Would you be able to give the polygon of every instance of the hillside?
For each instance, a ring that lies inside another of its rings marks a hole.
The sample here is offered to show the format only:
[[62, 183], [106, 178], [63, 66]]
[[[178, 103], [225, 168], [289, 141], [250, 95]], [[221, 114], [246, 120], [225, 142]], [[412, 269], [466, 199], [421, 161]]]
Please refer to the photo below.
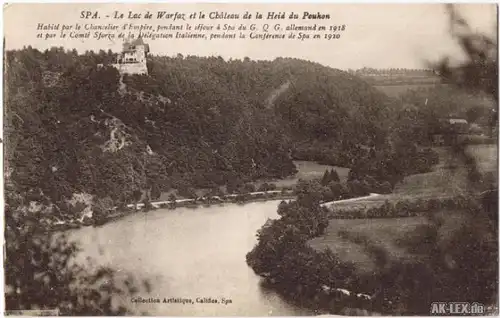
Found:
[[[176, 58], [162, 57], [153, 57], [149, 64], [151, 72], [149, 78], [139, 78], [135, 85], [152, 94], [159, 94], [178, 98], [189, 92], [196, 91], [198, 96], [194, 97], [190, 92], [190, 103], [195, 98], [203, 98], [204, 104], [216, 104], [224, 114], [243, 109], [243, 116], [252, 109], [264, 114], [267, 120], [272, 118], [279, 121], [275, 124], [282, 126], [293, 141], [302, 140], [347, 140], [353, 143], [369, 144], [385, 132], [384, 121], [390, 102], [387, 98], [361, 79], [342, 71], [326, 67], [319, 64], [296, 59], [280, 58], [273, 61], [229, 60], [213, 57], [209, 58], [185, 57], [180, 56]], [[222, 98], [231, 98], [232, 95], [242, 96], [238, 107], [219, 105], [226, 102]], [[225, 90], [225, 94], [213, 94], [214, 89]], [[368, 121], [368, 117], [377, 118], [382, 122]], [[200, 78], [193, 81], [195, 74]], [[148, 82], [139, 83], [142, 79]]]
[[415, 108], [426, 114], [430, 118], [444, 118], [449, 116], [467, 119], [471, 123], [480, 123], [484, 125], [488, 125], [491, 118], [491, 111], [496, 108], [493, 100], [484, 94], [471, 93], [452, 86], [441, 85], [430, 87], [421, 87], [405, 93], [399, 97], [405, 106]]
[[405, 84], [395, 84], [389, 83], [380, 85], [376, 84], [377, 85], [373, 86], [388, 96], [392, 98], [400, 98], [404, 95], [419, 90], [428, 88], [429, 89], [441, 87], [445, 86], [447, 84], [433, 83], [412, 83], [410, 82]]
[[363, 69], [351, 70], [348, 72], [361, 78], [372, 85], [380, 91], [392, 98], [398, 98], [403, 95], [412, 91], [428, 88], [432, 88], [448, 86], [434, 71], [427, 69], [384, 69], [362, 68]]
[[296, 144], [320, 142], [343, 151], [346, 163], [358, 145], [384, 144], [387, 133], [391, 101], [364, 81], [347, 73], [302, 60], [290, 59], [277, 59], [273, 61], [229, 60], [194, 57], [152, 57], [149, 63], [150, 76], [137, 75], [120, 77], [114, 68], [96, 68], [97, 64], [112, 60], [113, 52], [87, 52], [83, 55], [57, 48], [41, 52], [29, 47], [22, 50], [6, 52], [6, 165], [9, 184], [29, 202], [44, 196], [54, 203], [65, 202], [75, 194], [87, 193], [104, 202], [120, 205], [138, 200], [143, 190], [155, 188], [156, 192], [189, 187], [209, 188], [218, 185], [264, 178], [282, 178], [296, 173], [291, 156]]

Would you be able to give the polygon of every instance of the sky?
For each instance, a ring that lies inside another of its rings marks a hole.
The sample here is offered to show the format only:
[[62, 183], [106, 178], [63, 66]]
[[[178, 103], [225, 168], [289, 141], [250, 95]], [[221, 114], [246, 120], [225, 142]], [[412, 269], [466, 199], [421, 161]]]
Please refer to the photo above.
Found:
[[[450, 36], [447, 13], [443, 4], [294, 4], [234, 3], [230, 4], [170, 3], [138, 4], [127, 3], [115, 4], [18, 4], [4, 6], [4, 29], [6, 49], [17, 49], [28, 45], [40, 49], [61, 46], [70, 49], [76, 48], [80, 52], [87, 50], [109, 49], [119, 51], [123, 40], [67, 39], [37, 39], [37, 23], [67, 24], [115, 24], [121, 26], [125, 23], [160, 25], [191, 23], [193, 26], [200, 23], [208, 24], [241, 23], [250, 24], [255, 23], [260, 27], [264, 24], [279, 24], [284, 27], [293, 23], [297, 25], [319, 24], [326, 25], [345, 25], [346, 29], [342, 32], [340, 40], [239, 40], [161, 39], [147, 41], [153, 54], [173, 56], [177, 55], [220, 56], [226, 59], [240, 59], [244, 58], [272, 60], [277, 57], [291, 57], [304, 59], [341, 69], [369, 67], [378, 68], [424, 68], [427, 61], [434, 61], [446, 55], [458, 58], [462, 55], [456, 43]], [[115, 10], [128, 14], [129, 10], [139, 13], [160, 11], [189, 13], [202, 11], [207, 12], [251, 13], [284, 12], [289, 13], [293, 12], [301, 14], [305, 11], [330, 14], [331, 20], [239, 20], [194, 20], [188, 21], [150, 20], [142, 19], [128, 20], [112, 19]], [[497, 27], [497, 9], [495, 4], [460, 4], [459, 9], [474, 30], [496, 35]], [[99, 12], [100, 19], [80, 19], [80, 11]]]

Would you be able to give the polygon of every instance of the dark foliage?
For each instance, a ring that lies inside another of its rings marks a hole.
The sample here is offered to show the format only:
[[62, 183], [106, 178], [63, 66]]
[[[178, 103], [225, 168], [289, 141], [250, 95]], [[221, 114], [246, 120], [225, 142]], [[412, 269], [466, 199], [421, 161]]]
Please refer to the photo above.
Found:
[[329, 170], [326, 170], [321, 180], [321, 185], [325, 186], [332, 182], [340, 182], [340, 180], [337, 171], [334, 169]]
[[120, 276], [111, 268], [96, 267], [91, 264], [85, 266], [80, 262], [75, 262], [79, 249], [77, 245], [69, 242], [65, 234], [45, 231], [40, 223], [46, 213], [54, 213], [50, 207], [39, 205], [40, 211], [29, 211], [24, 203], [25, 199], [13, 191], [12, 187], [8, 185], [6, 191], [5, 220], [5, 305], [7, 310], [57, 309], [61, 315], [114, 315], [133, 314], [124, 304], [116, 301], [121, 297], [129, 298], [141, 291], [150, 292], [151, 286], [149, 282], [144, 282], [145, 291], [139, 289], [140, 284], [130, 276], [126, 277]]
[[433, 199], [402, 200], [395, 203], [390, 202], [387, 200], [380, 206], [368, 208], [342, 209], [334, 209], [331, 214], [331, 218], [340, 219], [390, 218], [410, 217], [422, 215], [428, 215], [438, 211], [456, 211], [471, 210], [478, 207], [477, 199], [475, 199], [463, 196], [456, 196], [456, 197]]
[[[425, 207], [422, 202], [414, 203], [402, 202], [393, 207], [389, 203], [371, 213], [398, 216], [409, 215], [421, 209], [427, 209], [430, 224], [419, 227], [399, 244], [410, 252], [419, 255], [419, 261], [390, 261], [389, 252], [362, 236], [355, 238], [373, 258], [377, 267], [376, 271], [367, 275], [358, 275], [346, 272], [336, 273], [340, 279], [334, 287], [373, 292], [372, 309], [386, 314], [407, 315], [428, 315], [430, 303], [437, 301], [464, 301], [498, 305], [498, 183], [489, 183], [479, 170], [475, 160], [467, 151], [465, 144], [457, 144], [451, 148], [454, 155], [465, 164], [470, 187], [463, 200], [428, 201]], [[293, 283], [279, 285], [277, 289], [295, 299], [304, 299], [307, 294], [301, 294], [303, 290], [316, 290], [316, 295], [321, 294], [318, 277], [309, 271], [318, 266], [333, 272], [341, 268], [339, 264], [325, 264], [309, 255], [319, 255], [304, 244], [311, 234], [298, 231], [300, 223], [312, 222], [298, 219], [287, 227], [283, 220], [290, 213], [287, 205], [281, 204], [279, 208], [282, 219], [267, 223], [263, 229], [267, 233], [277, 232], [276, 236], [259, 236], [259, 244], [247, 255], [247, 261], [257, 273], [269, 278], [285, 276]], [[471, 59], [458, 68], [451, 67], [446, 59], [440, 64], [441, 74], [449, 81], [467, 89], [483, 91], [497, 101], [497, 65], [496, 54], [490, 54], [490, 50], [496, 50], [496, 46], [487, 38], [470, 33], [456, 35], [458, 40]], [[349, 179], [356, 180], [370, 177], [376, 180], [378, 170], [392, 177], [388, 182], [393, 183], [410, 171], [426, 171], [437, 156], [428, 150], [423, 158], [430, 159], [419, 168], [409, 162], [383, 169], [374, 169], [365, 163], [377, 157], [377, 153], [369, 155], [368, 160], [354, 169]], [[296, 202], [300, 206], [308, 207], [321, 199], [321, 183], [298, 187], [298, 195], [303, 194], [305, 198]], [[466, 216], [459, 228], [451, 231], [445, 227], [448, 214], [437, 215], [444, 209], [458, 210]], [[405, 143], [405, 134], [412, 135], [413, 131], [401, 129], [396, 135], [396, 149], [404, 149], [406, 145], [408, 155], [399, 158], [410, 158], [420, 152], [412, 143]], [[288, 234], [287, 240], [292, 248], [282, 247], [286, 252], [275, 253], [274, 244], [279, 242], [283, 232]], [[464, 20], [451, 8], [452, 23], [467, 27]], [[329, 297], [336, 304], [328, 308], [330, 313], [336, 313], [345, 303]], [[294, 258], [285, 258], [291, 265], [283, 268], [285, 253], [289, 253]], [[318, 297], [312, 297], [315, 308], [321, 305]], [[300, 281], [294, 280], [294, 273], [302, 273]], [[494, 114], [490, 122], [494, 128], [497, 124]], [[350, 189], [357, 189], [359, 184], [351, 184]], [[321, 277], [329, 284], [328, 277]]]
[[[429, 314], [428, 304], [434, 301], [459, 301], [477, 302], [498, 307], [498, 184], [495, 179], [491, 184], [479, 170], [475, 159], [467, 150], [466, 143], [456, 143], [449, 151], [466, 166], [468, 181], [467, 205], [454, 208], [465, 213], [466, 217], [459, 228], [452, 231], [444, 227], [448, 218], [446, 214], [440, 216], [436, 213], [428, 214], [432, 224], [421, 227], [403, 245], [414, 252], [418, 252], [426, 258], [425, 264], [397, 262], [384, 268], [380, 267], [379, 272], [374, 278], [374, 284], [383, 284], [386, 296], [393, 301], [393, 306], [390, 310], [397, 314]], [[492, 131], [497, 129], [498, 75], [497, 46], [492, 39], [484, 35], [473, 32], [452, 5], [448, 5], [452, 29], [452, 34], [465, 52], [468, 59], [459, 66], [452, 66], [448, 58], [442, 60], [437, 66], [440, 74], [447, 82], [474, 94], [483, 93], [490, 97], [494, 102], [493, 108], [487, 114], [489, 125]]]

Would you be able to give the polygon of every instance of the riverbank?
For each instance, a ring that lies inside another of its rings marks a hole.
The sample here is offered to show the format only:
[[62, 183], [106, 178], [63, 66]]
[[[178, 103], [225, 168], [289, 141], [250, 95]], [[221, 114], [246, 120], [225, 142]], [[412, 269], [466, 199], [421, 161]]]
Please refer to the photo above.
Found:
[[[199, 197], [195, 199], [189, 199], [167, 200], [150, 202], [151, 206], [157, 208], [163, 208], [171, 206], [174, 208], [188, 206], [193, 204], [200, 205], [208, 205], [220, 203], [240, 203], [244, 198], [244, 202], [254, 202], [254, 200], [262, 201], [280, 199], [285, 199], [289, 197], [294, 197], [293, 190], [285, 190], [281, 191], [275, 190], [270, 191], [261, 191], [239, 194], [231, 194], [220, 196], [209, 196]], [[134, 208], [135, 205], [139, 209], [144, 208], [144, 203], [138, 203], [137, 205], [133, 204], [127, 205], [127, 208]]]
[[[100, 226], [139, 211], [147, 212], [158, 209], [166, 209], [173, 210], [179, 208], [197, 208], [201, 206], [208, 207], [215, 205], [236, 204], [245, 204], [255, 202], [262, 202], [274, 200], [291, 200], [297, 198], [292, 190], [274, 190], [270, 191], [261, 191], [239, 194], [232, 194], [220, 196], [207, 196], [194, 199], [183, 199], [155, 201], [146, 203], [129, 204], [123, 209], [114, 208], [110, 214], [100, 219], [92, 219], [88, 218], [78, 219], [67, 222], [61, 221], [53, 224], [47, 229], [50, 231], [63, 231], [71, 229], [76, 229], [87, 226]], [[364, 200], [375, 197], [381, 194], [371, 193], [369, 195], [341, 200], [325, 202], [320, 205], [331, 209], [335, 204], [347, 202]]]
[[[154, 209], [173, 209], [185, 207], [190, 208], [196, 208], [200, 206], [224, 205], [225, 204], [244, 204], [250, 202], [260, 202], [272, 200], [286, 200], [295, 198], [293, 189], [300, 180], [309, 181], [321, 178], [327, 170], [336, 170], [341, 180], [346, 181], [348, 175], [349, 169], [347, 168], [324, 165], [308, 161], [298, 161], [294, 161], [298, 171], [294, 176], [283, 179], [269, 180], [262, 180], [250, 183], [255, 191], [246, 193], [217, 195], [206, 195], [206, 189], [193, 189], [192, 193], [196, 198], [189, 198], [183, 197], [175, 190], [168, 191], [161, 194], [157, 201], [148, 202], [146, 210], [144, 203], [130, 204], [122, 208], [115, 207], [108, 211], [106, 215], [98, 220], [94, 218], [86, 217], [76, 218], [72, 220], [56, 220], [56, 222], [45, 222], [44, 225], [48, 231], [61, 231], [88, 226], [99, 226], [137, 212], [136, 209], [147, 211]], [[225, 187], [219, 187], [220, 193], [227, 193], [228, 189]], [[172, 197], [178, 197], [174, 200], [171, 200]], [[263, 188], [268, 190], [262, 191]]]
[[107, 216], [99, 219], [93, 219], [89, 218], [77, 219], [70, 221], [59, 221], [48, 226], [48, 231], [62, 231], [89, 226], [100, 226], [139, 211], [147, 212], [158, 209], [168, 209], [173, 210], [179, 208], [196, 208], [200, 206], [209, 207], [207, 206], [230, 204], [245, 204], [253, 202], [262, 202], [274, 200], [287, 200], [296, 198], [292, 190], [274, 190], [270, 191], [261, 191], [239, 194], [231, 194], [220, 196], [211, 196], [199, 197], [195, 199], [183, 199], [155, 201], [146, 203], [128, 204], [124, 209], [113, 208]]

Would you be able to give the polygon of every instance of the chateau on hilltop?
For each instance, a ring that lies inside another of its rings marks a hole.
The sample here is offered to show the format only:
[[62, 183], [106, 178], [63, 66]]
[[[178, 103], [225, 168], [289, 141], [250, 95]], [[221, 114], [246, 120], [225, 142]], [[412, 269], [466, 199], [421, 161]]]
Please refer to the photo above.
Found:
[[111, 65], [116, 68], [117, 68], [120, 74], [148, 74], [147, 65], [147, 55], [149, 52], [149, 45], [143, 42], [142, 37], [138, 37], [138, 38], [129, 43], [127, 40], [123, 45], [122, 52], [118, 55], [116, 63]]

